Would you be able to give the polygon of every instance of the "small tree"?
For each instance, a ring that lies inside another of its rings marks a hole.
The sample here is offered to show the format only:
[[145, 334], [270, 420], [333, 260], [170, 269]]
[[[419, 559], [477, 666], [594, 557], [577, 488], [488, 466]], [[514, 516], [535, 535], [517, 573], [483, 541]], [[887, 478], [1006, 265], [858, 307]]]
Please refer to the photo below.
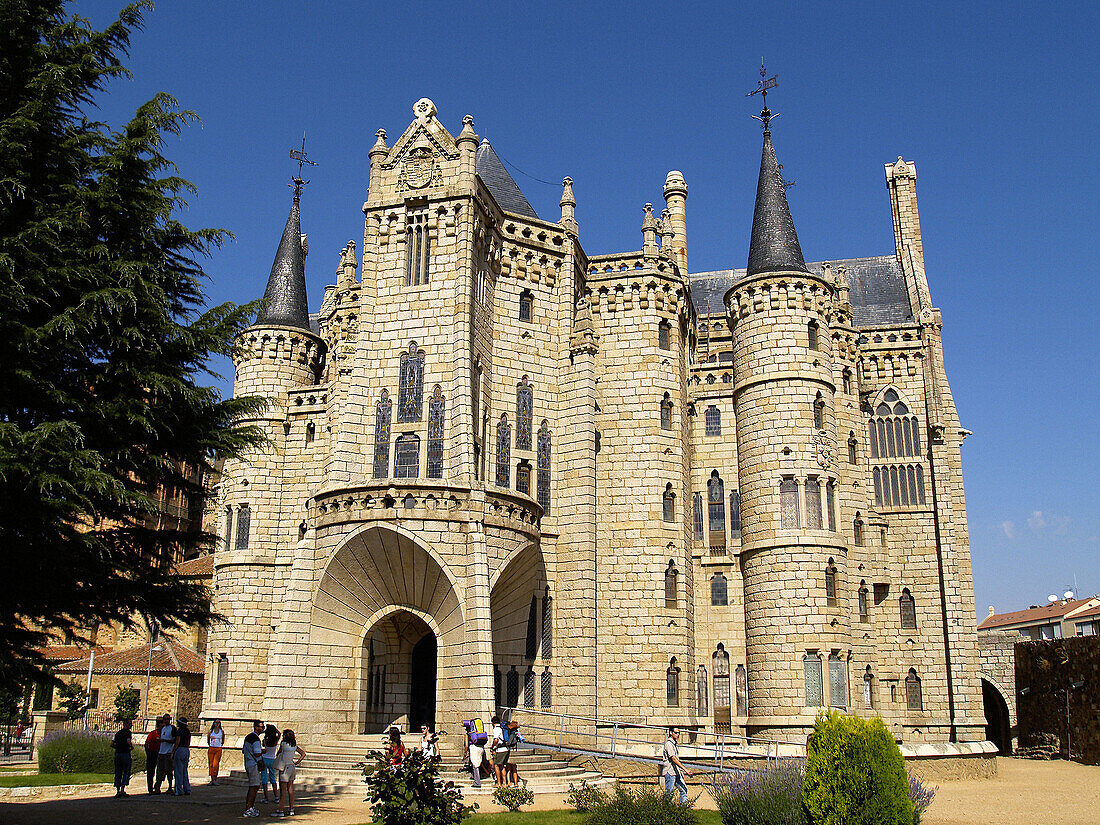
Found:
[[66, 714], [66, 718], [71, 721], [82, 718], [88, 707], [88, 695], [83, 687], [77, 680], [73, 679], [66, 683], [62, 684], [58, 691], [59, 698], [58, 705]]
[[438, 767], [432, 760], [426, 760], [420, 750], [412, 750], [399, 766], [392, 766], [382, 752], [373, 752], [368, 756], [373, 762], [363, 767], [364, 780], [368, 787], [368, 800], [372, 807], [372, 822], [388, 825], [457, 825], [477, 807], [463, 805], [461, 791], [450, 781], [440, 779]]
[[114, 699], [115, 715], [115, 721], [122, 722], [128, 720], [132, 720], [137, 716], [139, 708], [140, 696], [139, 691], [133, 687], [125, 686], [127, 687], [120, 686]]

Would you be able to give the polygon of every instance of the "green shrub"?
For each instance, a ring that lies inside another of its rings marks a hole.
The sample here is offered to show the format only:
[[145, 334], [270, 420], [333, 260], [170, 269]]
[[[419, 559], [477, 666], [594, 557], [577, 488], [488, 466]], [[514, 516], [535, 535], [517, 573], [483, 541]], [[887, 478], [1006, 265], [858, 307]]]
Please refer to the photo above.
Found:
[[744, 771], [718, 777], [712, 787], [712, 794], [716, 801], [723, 825], [803, 825], [807, 821], [802, 805], [802, 790], [804, 778], [804, 765], [800, 759], [785, 759], [774, 766], [758, 771]]
[[493, 801], [513, 812], [518, 811], [522, 805], [531, 804], [534, 800], [534, 794], [524, 786], [502, 786], [496, 788], [491, 797]]
[[698, 818], [690, 803], [681, 804], [658, 787], [647, 787], [632, 792], [620, 783], [613, 794], [594, 806], [585, 821], [585, 825], [697, 825]]
[[391, 766], [383, 752], [372, 752], [369, 756], [373, 761], [363, 767], [364, 780], [368, 787], [368, 800], [372, 807], [372, 821], [384, 825], [457, 825], [478, 806], [463, 806], [461, 791], [450, 781], [444, 782], [440, 777], [437, 763], [425, 759], [420, 749], [410, 752], [398, 767]]
[[582, 781], [578, 787], [570, 783], [566, 798], [566, 802], [577, 811], [581, 813], [588, 813], [597, 805], [607, 801], [609, 795], [601, 789], [589, 785], [586, 781]]
[[74, 679], [61, 685], [58, 691], [59, 700], [58, 702], [59, 708], [65, 712], [67, 720], [72, 721], [82, 718], [88, 706], [87, 701], [88, 697], [83, 687]]
[[865, 720], [831, 711], [819, 716], [807, 746], [807, 761], [802, 793], [802, 804], [811, 825], [913, 825], [914, 813], [903, 758], [898, 747], [880, 719]]
[[[110, 747], [114, 732], [73, 731], [64, 730], [51, 733], [43, 739], [37, 750], [39, 773], [114, 773], [114, 750]], [[133, 763], [132, 772], [136, 774], [145, 770], [145, 756], [143, 747], [136, 747], [132, 753]]]
[[116, 721], [120, 722], [135, 719], [138, 713], [139, 707], [140, 694], [138, 690], [132, 687], [127, 687], [119, 686], [114, 701], [115, 712], [114, 716]]

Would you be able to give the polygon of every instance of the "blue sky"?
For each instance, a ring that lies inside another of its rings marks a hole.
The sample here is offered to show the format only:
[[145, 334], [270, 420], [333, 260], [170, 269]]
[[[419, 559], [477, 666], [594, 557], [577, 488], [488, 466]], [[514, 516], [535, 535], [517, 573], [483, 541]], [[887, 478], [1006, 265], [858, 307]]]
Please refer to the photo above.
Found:
[[[1084, 413], [1098, 408], [1097, 153], [1100, 3], [1074, 3], [483, 3], [225, 2], [161, 0], [131, 44], [132, 81], [113, 83], [98, 116], [117, 125], [155, 91], [169, 91], [204, 121], [168, 143], [168, 153], [199, 190], [184, 218], [190, 225], [228, 227], [237, 238], [208, 262], [211, 300], [249, 301], [261, 295], [289, 205], [290, 150], [307, 134], [308, 152], [318, 163], [302, 203], [303, 230], [311, 236], [307, 273], [313, 310], [347, 240], [361, 240], [370, 146], [379, 127], [394, 140], [410, 122], [413, 101], [430, 96], [452, 134], [470, 112], [477, 132], [492, 142], [541, 216], [556, 219], [561, 186], [537, 182], [574, 177], [582, 244], [590, 254], [639, 248], [643, 203], [659, 204], [666, 171], [680, 168], [688, 183], [689, 264], [692, 271], [745, 266], [759, 156], [758, 100], [744, 97], [756, 84], [761, 55], [781, 84], [768, 101], [781, 115], [772, 127], [803, 249], [808, 261], [893, 253], [893, 237], [882, 166], [901, 155], [917, 164], [919, 201], [931, 297], [943, 313], [948, 374], [964, 427], [973, 431], [963, 450], [978, 613], [1018, 609], [1075, 585], [1080, 593], [1100, 592], [1100, 498], [1094, 492], [1100, 440]], [[102, 26], [119, 6], [112, 0], [83, 0], [74, 7]]]

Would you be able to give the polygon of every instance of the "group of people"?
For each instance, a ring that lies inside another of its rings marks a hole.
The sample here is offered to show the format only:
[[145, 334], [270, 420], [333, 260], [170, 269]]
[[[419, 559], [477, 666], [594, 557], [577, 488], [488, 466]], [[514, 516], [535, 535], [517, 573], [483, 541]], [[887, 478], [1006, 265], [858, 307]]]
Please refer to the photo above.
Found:
[[[405, 760], [408, 754], [408, 750], [402, 742], [400, 728], [396, 726], [391, 726], [387, 733], [385, 749], [385, 757], [390, 766], [399, 767]], [[430, 731], [429, 725], [421, 725], [420, 751], [426, 761], [439, 761], [440, 757], [437, 746], [438, 736]]]
[[278, 817], [294, 815], [296, 769], [307, 754], [297, 745], [295, 732], [288, 728], [280, 733], [276, 726], [257, 720], [253, 722], [253, 730], [244, 738], [243, 747], [244, 767], [248, 778], [245, 817], [260, 817], [260, 811], [255, 807], [262, 787], [265, 804], [271, 802], [268, 792], [269, 784], [277, 805], [271, 815]]
[[481, 776], [488, 773], [487, 768], [491, 768], [497, 787], [514, 786], [527, 783], [519, 777], [516, 763], [510, 759], [512, 750], [524, 741], [518, 731], [519, 725], [514, 720], [504, 724], [499, 716], [493, 716], [491, 731], [486, 733], [481, 719], [472, 719], [462, 723], [466, 733], [465, 740], [465, 756], [470, 768], [473, 787], [481, 787]]

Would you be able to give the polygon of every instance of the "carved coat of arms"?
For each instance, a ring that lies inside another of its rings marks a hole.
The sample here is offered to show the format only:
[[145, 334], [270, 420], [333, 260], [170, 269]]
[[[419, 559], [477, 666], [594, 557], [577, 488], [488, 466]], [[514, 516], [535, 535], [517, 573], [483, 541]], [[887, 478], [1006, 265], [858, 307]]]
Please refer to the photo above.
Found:
[[828, 470], [833, 464], [835, 460], [835, 445], [832, 438], [823, 430], [818, 430], [814, 437], [817, 450], [817, 459], [819, 466], [823, 469]]
[[434, 154], [430, 148], [421, 146], [413, 149], [405, 161], [402, 169], [404, 181], [410, 188], [415, 189], [424, 188], [430, 184], [436, 169], [436, 164]]

